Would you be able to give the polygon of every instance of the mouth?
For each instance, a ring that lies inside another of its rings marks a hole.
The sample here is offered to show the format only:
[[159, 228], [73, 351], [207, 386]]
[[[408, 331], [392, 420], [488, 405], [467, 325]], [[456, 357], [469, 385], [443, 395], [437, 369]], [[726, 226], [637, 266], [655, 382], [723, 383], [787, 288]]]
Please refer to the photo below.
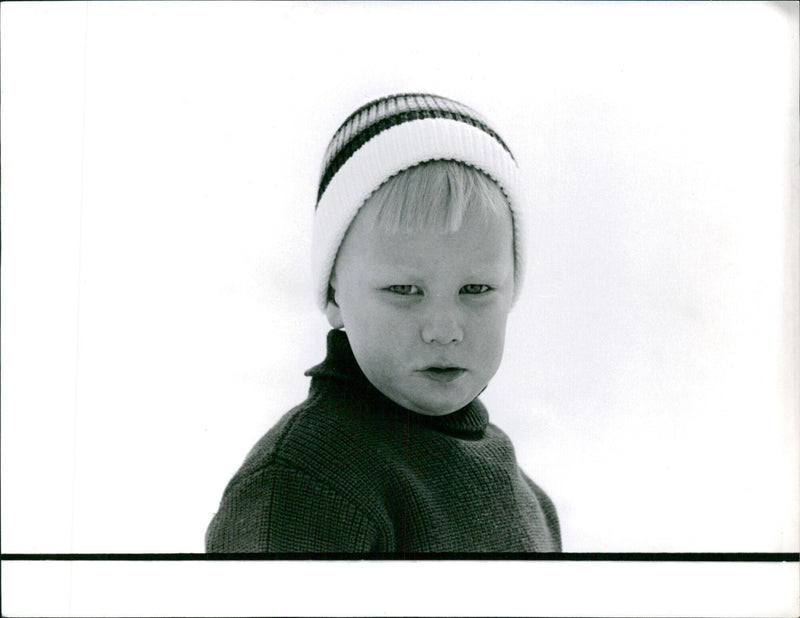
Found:
[[432, 380], [438, 382], [452, 382], [468, 371], [466, 369], [458, 367], [453, 367], [431, 366], [417, 372]]

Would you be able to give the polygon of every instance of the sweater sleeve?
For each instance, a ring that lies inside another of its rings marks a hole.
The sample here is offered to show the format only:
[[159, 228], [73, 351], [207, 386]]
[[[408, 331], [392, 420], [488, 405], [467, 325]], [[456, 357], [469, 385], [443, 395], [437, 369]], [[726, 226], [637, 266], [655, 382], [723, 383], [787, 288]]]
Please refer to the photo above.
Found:
[[520, 471], [523, 478], [533, 492], [545, 517], [550, 534], [555, 546], [555, 551], [561, 552], [562, 550], [560, 523], [555, 505], [546, 493], [521, 470]]
[[300, 470], [274, 463], [241, 479], [236, 480], [227, 488], [218, 511], [210, 524], [206, 534], [206, 551], [210, 553], [359, 552], [368, 552], [378, 549], [377, 531], [375, 526], [358, 508], [337, 492]]

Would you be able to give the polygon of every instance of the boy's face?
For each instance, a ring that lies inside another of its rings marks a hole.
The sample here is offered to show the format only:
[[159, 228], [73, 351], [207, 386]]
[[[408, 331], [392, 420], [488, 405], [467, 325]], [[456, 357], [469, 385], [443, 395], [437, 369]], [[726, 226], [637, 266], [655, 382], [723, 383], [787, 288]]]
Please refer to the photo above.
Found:
[[358, 364], [371, 383], [386, 396], [406, 408], [425, 415], [438, 416], [454, 412], [469, 403], [483, 390], [498, 368], [502, 357], [506, 325], [514, 289], [513, 232], [509, 213], [503, 217], [467, 213], [460, 230], [453, 232], [429, 230], [389, 234], [374, 226], [379, 211], [368, 202], [356, 217], [341, 246], [331, 280], [336, 302], [328, 305], [328, 318], [334, 328], [344, 326]]

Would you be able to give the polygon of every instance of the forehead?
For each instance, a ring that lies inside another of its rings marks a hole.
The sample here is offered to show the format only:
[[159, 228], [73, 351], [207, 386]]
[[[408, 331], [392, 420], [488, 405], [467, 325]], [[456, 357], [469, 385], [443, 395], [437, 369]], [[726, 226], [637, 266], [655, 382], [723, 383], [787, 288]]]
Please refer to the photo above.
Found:
[[441, 264], [471, 266], [513, 266], [513, 230], [510, 212], [503, 212], [498, 214], [481, 210], [470, 210], [466, 212], [458, 229], [451, 231], [436, 227], [411, 230], [388, 231], [378, 224], [379, 209], [368, 201], [355, 218], [343, 241], [337, 261], [337, 269], [349, 267], [388, 266], [427, 268]]

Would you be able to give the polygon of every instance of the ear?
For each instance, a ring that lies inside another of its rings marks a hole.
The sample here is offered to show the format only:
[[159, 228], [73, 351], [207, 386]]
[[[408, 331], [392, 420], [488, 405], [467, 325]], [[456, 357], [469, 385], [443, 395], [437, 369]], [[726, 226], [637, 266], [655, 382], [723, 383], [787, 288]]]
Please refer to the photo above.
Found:
[[335, 300], [335, 294], [336, 276], [333, 272], [329, 285], [328, 298], [328, 302], [325, 309], [325, 313], [330, 326], [335, 329], [340, 329], [344, 327], [340, 309]]
[[341, 311], [338, 305], [331, 299], [326, 306], [325, 313], [330, 326], [335, 329], [340, 329], [344, 327], [344, 324], [341, 315]]

